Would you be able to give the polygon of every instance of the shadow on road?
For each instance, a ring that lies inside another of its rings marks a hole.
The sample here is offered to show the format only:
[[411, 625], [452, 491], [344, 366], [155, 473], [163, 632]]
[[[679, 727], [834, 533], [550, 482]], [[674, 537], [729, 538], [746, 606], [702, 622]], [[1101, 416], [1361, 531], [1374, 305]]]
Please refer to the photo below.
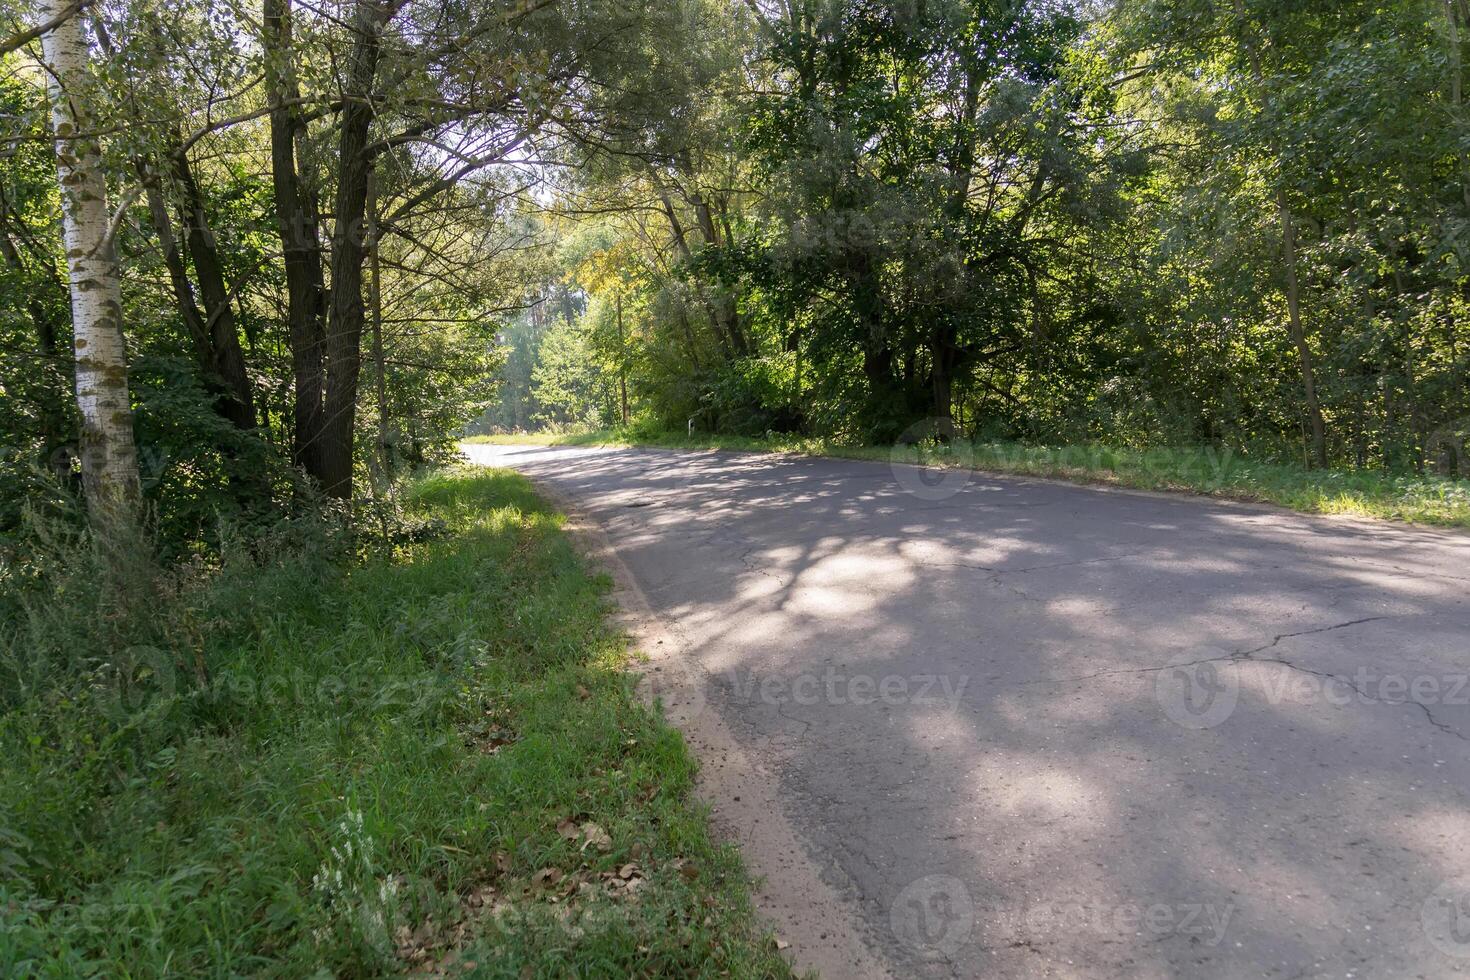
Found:
[[1470, 971], [1470, 564], [1470, 543], [1454, 535], [1326, 520], [1192, 499], [1121, 493], [981, 475], [942, 500], [917, 499], [882, 463], [722, 454], [497, 446], [493, 461], [550, 482], [604, 526], [656, 609], [678, 625], [709, 680], [709, 702], [780, 776], [789, 816], [835, 881], [860, 903], [870, 938], [906, 976], [1447, 976]]

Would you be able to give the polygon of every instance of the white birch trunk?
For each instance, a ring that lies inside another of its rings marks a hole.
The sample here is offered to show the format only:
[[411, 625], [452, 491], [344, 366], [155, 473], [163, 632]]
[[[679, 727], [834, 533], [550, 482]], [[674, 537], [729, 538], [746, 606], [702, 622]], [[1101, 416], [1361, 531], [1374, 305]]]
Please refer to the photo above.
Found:
[[[97, 517], [135, 519], [141, 495], [121, 319], [121, 296], [99, 145], [85, 108], [90, 82], [90, 53], [79, 18], [74, 14], [43, 35], [42, 44], [48, 77], [73, 319], [76, 395], [81, 417], [80, 453], [84, 486], [89, 508]], [[43, 0], [41, 17], [47, 20], [64, 12], [68, 0]]]

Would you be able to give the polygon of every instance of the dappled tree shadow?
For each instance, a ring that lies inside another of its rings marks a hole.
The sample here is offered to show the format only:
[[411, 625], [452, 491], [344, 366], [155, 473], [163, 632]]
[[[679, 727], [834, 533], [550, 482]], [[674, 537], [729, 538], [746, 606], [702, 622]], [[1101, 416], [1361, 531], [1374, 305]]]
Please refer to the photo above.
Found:
[[[1470, 688], [1455, 686], [1470, 668], [1470, 541], [1458, 535], [1312, 518], [1191, 498], [1121, 493], [977, 474], [958, 494], [931, 502], [908, 493], [885, 464], [731, 454], [501, 447], [493, 460], [549, 482], [601, 522], [658, 611], [677, 624], [709, 678], [710, 702], [780, 776], [789, 815], [835, 883], [860, 903], [871, 939], [905, 976], [1445, 975], [1470, 963], [1430, 939], [1422, 920], [1436, 887], [1470, 872]], [[1209, 718], [1190, 682], [1216, 686], [1234, 708]]]

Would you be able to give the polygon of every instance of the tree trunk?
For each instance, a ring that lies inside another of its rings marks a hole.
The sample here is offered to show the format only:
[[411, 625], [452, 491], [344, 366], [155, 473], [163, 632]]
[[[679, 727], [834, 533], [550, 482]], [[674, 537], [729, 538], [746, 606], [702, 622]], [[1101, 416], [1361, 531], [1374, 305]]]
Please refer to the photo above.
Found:
[[[78, 17], [65, 17], [42, 37], [56, 146], [58, 178], [73, 317], [77, 402], [81, 418], [80, 452], [85, 495], [93, 516], [125, 526], [137, 523], [142, 496], [129, 393], [126, 353], [121, 325], [121, 295], [100, 151], [84, 106], [90, 80], [90, 53]], [[47, 20], [61, 16], [68, 7], [62, 0], [43, 0], [40, 15]]]
[[1316, 465], [1323, 468], [1328, 466], [1325, 425], [1317, 393], [1311, 352], [1305, 338], [1300, 312], [1299, 283], [1298, 279], [1295, 228], [1292, 214], [1287, 204], [1284, 191], [1278, 191], [1278, 206], [1282, 230], [1290, 335], [1297, 352], [1304, 388], [1308, 421], [1311, 429], [1312, 447]]
[[690, 362], [695, 371], [698, 372], [702, 370], [698, 354], [698, 347], [683, 299], [679, 298], [677, 302], [677, 316], [685, 342]]
[[[1296, 241], [1294, 221], [1283, 186], [1277, 189], [1277, 205], [1282, 237], [1289, 319], [1289, 332], [1298, 357], [1299, 367], [1304, 387], [1308, 423], [1311, 429], [1312, 452], [1318, 466], [1324, 468], [1328, 465], [1325, 426], [1318, 399], [1310, 349], [1306, 342], [1300, 312], [1300, 292], [1297, 268]], [[1265, 76], [1256, 42], [1255, 29], [1249, 20], [1243, 0], [1233, 0], [1233, 9], [1243, 33], [1242, 41], [1247, 51], [1253, 76], [1258, 86], [1264, 86]]]
[[953, 327], [947, 324], [933, 330], [931, 345], [931, 383], [933, 416], [947, 435], [954, 430], [953, 413], [953, 383], [955, 371], [959, 358]]
[[[947, 215], [958, 227], [964, 227], [975, 160], [976, 142], [975, 124], [978, 113], [981, 73], [973, 50], [962, 54], [961, 65], [964, 76], [963, 96], [956, 126], [958, 137], [947, 165], [950, 186], [946, 204]], [[930, 343], [932, 363], [931, 382], [933, 400], [932, 413], [945, 437], [954, 432], [954, 377], [963, 360], [958, 331], [951, 318], [941, 317], [931, 332]], [[957, 264], [966, 271], [965, 282], [970, 280], [969, 259], [959, 254]]]
[[[1464, 71], [1465, 63], [1462, 34], [1466, 20], [1470, 20], [1470, 4], [1462, 0], [1445, 0], [1448, 49], [1448, 65], [1450, 89], [1449, 105], [1452, 123], [1463, 127], [1465, 106], [1464, 95]], [[1470, 210], [1470, 151], [1461, 140], [1459, 158], [1462, 202]]]
[[[674, 208], [670, 196], [656, 173], [650, 170], [650, 175], [659, 195], [677, 251], [686, 263], [693, 262], [693, 254], [688, 242], [686, 234]], [[697, 281], [695, 290], [710, 319], [712, 329], [726, 358], [737, 356], [739, 352], [736, 341], [725, 328], [726, 322], [720, 311]]]
[[629, 417], [627, 383], [627, 377], [621, 292], [616, 293], [616, 321], [619, 349], [619, 380], [621, 415], [621, 423], [626, 427]]
[[361, 362], [361, 339], [364, 323], [363, 270], [366, 253], [364, 223], [368, 178], [372, 162], [368, 149], [370, 128], [374, 113], [371, 97], [377, 67], [380, 35], [388, 9], [378, 0], [358, 0], [353, 17], [354, 40], [349, 63], [344, 103], [339, 120], [337, 195], [335, 200], [329, 326], [325, 346], [327, 369], [320, 443], [319, 478], [327, 496], [350, 501], [352, 494], [352, 471], [356, 408]]
[[369, 269], [369, 301], [371, 309], [372, 341], [375, 372], [375, 391], [377, 406], [376, 458], [383, 474], [388, 475], [392, 470], [389, 452], [388, 407], [386, 392], [386, 367], [383, 343], [381, 298], [381, 281], [379, 255], [380, 237], [377, 219], [377, 187], [376, 166], [369, 168], [366, 211]]
[[266, 53], [271, 145], [271, 163], [275, 210], [287, 284], [289, 333], [294, 385], [292, 447], [293, 463], [315, 477], [320, 471], [319, 458], [322, 405], [324, 343], [322, 320], [325, 293], [322, 266], [322, 254], [315, 203], [301, 177], [297, 160], [296, 141], [303, 124], [291, 101], [299, 96], [293, 64], [290, 0], [262, 0], [262, 46]]
[[221, 406], [221, 413], [241, 430], [253, 430], [256, 425], [253, 391], [248, 376], [229, 291], [226, 284], [215, 238], [209, 227], [203, 198], [186, 156], [181, 153], [174, 156], [174, 170], [183, 194], [185, 209], [187, 242], [204, 304], [205, 321], [204, 325], [211, 355], [210, 368], [222, 383], [227, 394]]
[[187, 274], [187, 268], [173, 226], [166, 201], [157, 181], [144, 172], [145, 197], [149, 210], [149, 220], [156, 235], [165, 265], [168, 271], [177, 309], [188, 333], [194, 351], [196, 364], [203, 373], [210, 374], [212, 370], [212, 356], [204, 317], [198, 306], [192, 283]]
[[[721, 330], [729, 337], [734, 353], [738, 356], [746, 356], [751, 352], [740, 323], [737, 299], [723, 283], [718, 285], [718, 291], [712, 302], [713, 314], [719, 318]], [[710, 205], [703, 195], [696, 191], [690, 191], [687, 195], [695, 209], [696, 218], [708, 248], [721, 248], [721, 240]], [[692, 166], [690, 172], [692, 181]]]
[[[252, 401], [242, 405], [221, 369], [221, 360], [208, 322], [198, 306], [193, 285], [188, 276], [186, 260], [179, 244], [159, 182], [145, 167], [140, 166], [144, 182], [151, 223], [157, 236], [169, 274], [177, 308], [188, 332], [200, 373], [207, 390], [214, 396], [213, 407], [218, 415], [242, 431], [254, 431], [256, 424]], [[228, 479], [243, 509], [249, 509], [270, 497], [269, 483], [260, 472], [248, 472], [237, 463], [228, 468]], [[235, 349], [238, 367], [238, 377], [234, 384], [243, 384], [248, 397], [249, 390], [244, 371], [244, 361], [236, 337]], [[223, 456], [235, 463], [240, 454], [229, 446], [220, 446]], [[234, 320], [231, 315], [229, 322], [232, 332]]]

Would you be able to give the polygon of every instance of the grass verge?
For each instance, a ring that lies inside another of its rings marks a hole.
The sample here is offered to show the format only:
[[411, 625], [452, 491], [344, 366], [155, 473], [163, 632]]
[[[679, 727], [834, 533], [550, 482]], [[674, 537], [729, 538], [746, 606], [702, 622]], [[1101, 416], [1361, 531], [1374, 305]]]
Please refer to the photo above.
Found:
[[1229, 451], [1210, 448], [1165, 448], [1138, 450], [1092, 445], [1051, 447], [1002, 442], [892, 446], [851, 445], [818, 438], [775, 435], [765, 438], [707, 435], [659, 434], [612, 430], [567, 434], [536, 434], [470, 437], [466, 442], [501, 444], [653, 446], [669, 448], [774, 452], [963, 467], [989, 472], [1042, 477], [1147, 490], [1197, 493], [1227, 499], [1272, 503], [1305, 512], [1349, 515], [1470, 529], [1470, 480], [1387, 474], [1375, 471], [1310, 470], [1290, 465], [1255, 461]]
[[444, 522], [444, 535], [404, 545], [394, 562], [329, 563], [308, 549], [225, 563], [202, 584], [170, 594], [170, 629], [156, 644], [120, 650], [73, 685], [20, 685], [17, 658], [38, 655], [46, 635], [11, 607], [0, 641], [9, 687], [0, 732], [0, 976], [370, 976], [420, 973], [475, 977], [786, 976], [788, 970], [754, 919], [739, 856], [711, 838], [706, 815], [691, 795], [695, 765], [680, 738], [634, 696], [623, 641], [605, 622], [607, 582], [589, 575], [559, 529], [560, 519], [511, 472], [466, 470], [434, 474], [415, 485], [412, 507]]

